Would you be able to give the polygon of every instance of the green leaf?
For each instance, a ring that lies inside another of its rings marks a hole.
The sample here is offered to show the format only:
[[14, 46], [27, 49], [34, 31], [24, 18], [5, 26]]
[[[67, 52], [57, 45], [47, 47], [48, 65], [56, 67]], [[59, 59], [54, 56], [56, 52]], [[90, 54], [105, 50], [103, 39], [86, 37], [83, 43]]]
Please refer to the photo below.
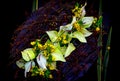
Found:
[[74, 5], [77, 7], [79, 7], [79, 3], [78, 2]]
[[51, 53], [53, 60], [54, 61], [59, 61], [66, 62], [65, 58], [64, 58], [62, 53], [57, 47], [53, 53]]
[[32, 48], [28, 48], [20, 52], [22, 53], [22, 57], [25, 61], [29, 61], [34, 59], [35, 58], [35, 54]]
[[102, 16], [100, 16], [96, 23], [97, 27], [98, 27], [102, 24], [102, 20], [103, 20]]
[[46, 78], [49, 78], [50, 73], [51, 74], [50, 70], [46, 70], [44, 74], [45, 79]]
[[80, 42], [85, 43], [87, 42], [84, 35], [80, 32], [77, 31], [73, 33], [72, 36], [73, 38], [77, 38]]
[[72, 51], [76, 50], [75, 49], [75, 46], [71, 43], [69, 43], [67, 49], [66, 49], [64, 57], [66, 57], [70, 55]]

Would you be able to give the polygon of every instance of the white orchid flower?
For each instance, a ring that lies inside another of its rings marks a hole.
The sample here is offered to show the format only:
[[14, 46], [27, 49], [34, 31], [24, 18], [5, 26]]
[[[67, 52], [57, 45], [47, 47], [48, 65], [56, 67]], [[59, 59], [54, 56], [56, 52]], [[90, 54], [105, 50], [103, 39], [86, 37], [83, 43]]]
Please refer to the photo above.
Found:
[[72, 35], [69, 36], [73, 36], [71, 37], [76, 38], [81, 42], [86, 43], [87, 41], [85, 37], [87, 37], [91, 35], [92, 33], [93, 32], [89, 32], [86, 28], [89, 28], [91, 26], [94, 19], [93, 17], [84, 17], [78, 21], [77, 24], [80, 24], [76, 26], [79, 26], [75, 28], [78, 28], [80, 30], [77, 30], [70, 34]]
[[29, 72], [32, 67], [35, 66], [35, 62], [34, 61], [30, 61], [26, 63], [25, 64], [25, 73], [24, 71], [25, 75], [25, 78], [27, 76], [27, 72]]
[[40, 68], [44, 69], [48, 69], [46, 67], [47, 63], [46, 58], [41, 54], [39, 54], [36, 59], [37, 59], [37, 62]]

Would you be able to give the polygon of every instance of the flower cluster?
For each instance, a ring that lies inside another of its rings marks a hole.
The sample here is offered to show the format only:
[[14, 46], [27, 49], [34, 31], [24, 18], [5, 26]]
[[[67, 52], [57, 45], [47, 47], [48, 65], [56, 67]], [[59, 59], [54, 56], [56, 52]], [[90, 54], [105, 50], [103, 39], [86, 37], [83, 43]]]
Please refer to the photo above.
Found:
[[90, 36], [93, 33], [89, 31], [88, 32], [88, 28], [94, 23], [95, 19], [94, 17], [90, 16], [85, 16], [86, 13], [85, 9], [86, 3], [82, 6], [78, 5], [80, 4], [75, 5], [75, 8], [71, 11], [75, 14], [74, 15], [72, 19], [71, 23], [70, 23], [66, 25], [60, 26], [60, 27], [59, 31], [54, 30], [48, 31], [46, 31], [47, 36], [48, 34], [49, 39], [43, 44], [40, 39], [35, 39], [37, 40], [33, 41], [30, 43], [32, 47], [31, 48], [27, 48], [22, 51], [21, 50], [22, 58], [15, 62], [19, 68], [25, 69], [25, 70], [24, 74], [26, 78], [27, 77], [27, 73], [30, 72], [32, 77], [33, 76], [39, 75], [42, 76], [46, 78], [53, 78], [53, 76], [51, 72], [53, 70], [57, 70], [57, 66], [56, 65], [57, 61], [66, 62], [66, 60], [65, 58], [69, 56], [76, 48], [71, 40], [74, 39], [76, 39], [83, 43], [87, 43], [86, 37]]

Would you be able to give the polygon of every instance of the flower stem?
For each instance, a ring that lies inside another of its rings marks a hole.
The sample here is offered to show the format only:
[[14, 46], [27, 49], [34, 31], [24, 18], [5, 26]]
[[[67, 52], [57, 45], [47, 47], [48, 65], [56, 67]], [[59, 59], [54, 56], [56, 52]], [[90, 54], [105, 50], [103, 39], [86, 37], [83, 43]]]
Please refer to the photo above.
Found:
[[104, 81], [106, 81], [107, 70], [109, 59], [109, 53], [110, 49], [111, 39], [112, 27], [111, 27], [109, 31], [107, 43], [104, 57], [103, 65], [104, 67], [103, 66], [104, 72]]
[[[101, 31], [100, 29], [100, 34], [98, 40], [98, 47], [100, 47], [100, 51], [98, 55], [97, 64], [97, 71], [98, 81], [102, 81], [102, 45], [103, 47], [102, 42], [102, 36], [103, 38], [102, 29], [102, 22], [100, 25]], [[99, 16], [102, 16], [102, 0], [100, 0], [99, 7]]]
[[33, 12], [38, 9], [38, 0], [33, 0], [32, 11]]

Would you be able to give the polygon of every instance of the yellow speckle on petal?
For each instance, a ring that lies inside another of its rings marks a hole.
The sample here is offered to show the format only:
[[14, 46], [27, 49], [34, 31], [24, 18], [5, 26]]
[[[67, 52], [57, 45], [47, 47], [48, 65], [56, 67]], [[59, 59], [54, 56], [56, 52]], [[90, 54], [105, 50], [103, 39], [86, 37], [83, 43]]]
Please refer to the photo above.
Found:
[[98, 27], [96, 27], [96, 31], [99, 32], [100, 30], [100, 28]]
[[51, 75], [50, 73], [49, 78], [53, 78], [52, 73]]
[[40, 71], [40, 73], [39, 74], [43, 76], [44, 76], [44, 71]]
[[61, 41], [62, 38], [60, 37], [58, 37], [58, 41]]
[[36, 42], [32, 41], [34, 42], [30, 42], [31, 45], [35, 45]]
[[55, 70], [56, 68], [57, 67], [51, 64], [48, 64], [49, 69], [51, 70]]
[[57, 59], [54, 57], [52, 57], [52, 60], [55, 61]]
[[42, 44], [38, 44], [38, 48], [41, 50], [43, 50], [43, 48]]
[[43, 54], [46, 58], [47, 56], [47, 51], [45, 50], [44, 49]]
[[63, 44], [67, 44], [69, 42], [67, 40], [63, 40], [62, 42]]
[[55, 50], [56, 49], [51, 49], [51, 52], [54, 52]]
[[97, 19], [95, 16], [93, 23], [96, 23]]
[[107, 50], [110, 50], [110, 46], [107, 46]]
[[78, 31], [82, 30], [81, 29], [80, 25], [76, 22], [73, 24], [73, 27]]

